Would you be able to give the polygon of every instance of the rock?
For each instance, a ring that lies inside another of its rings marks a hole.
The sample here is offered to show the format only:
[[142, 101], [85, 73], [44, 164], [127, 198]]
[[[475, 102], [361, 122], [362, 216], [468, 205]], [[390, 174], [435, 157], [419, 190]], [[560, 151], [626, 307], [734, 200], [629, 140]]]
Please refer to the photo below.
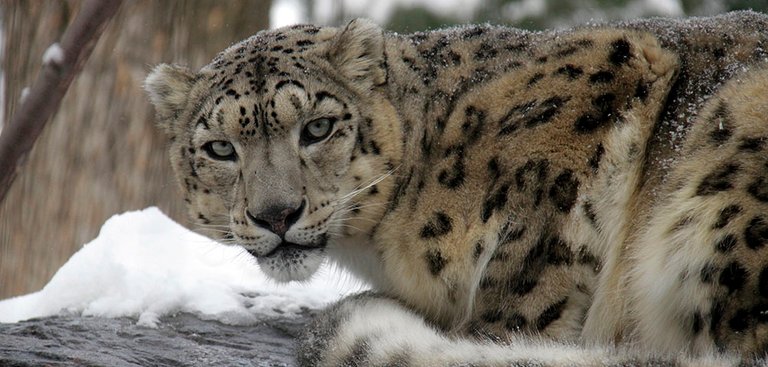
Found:
[[189, 314], [181, 314], [163, 318], [156, 329], [136, 325], [136, 320], [125, 318], [116, 319], [74, 316], [61, 316], [25, 321], [13, 324], [0, 324], [0, 366], [138, 366], [294, 366], [295, 339], [304, 325], [310, 320], [311, 311], [299, 316], [268, 318], [249, 326], [226, 325], [216, 321], [206, 321]]

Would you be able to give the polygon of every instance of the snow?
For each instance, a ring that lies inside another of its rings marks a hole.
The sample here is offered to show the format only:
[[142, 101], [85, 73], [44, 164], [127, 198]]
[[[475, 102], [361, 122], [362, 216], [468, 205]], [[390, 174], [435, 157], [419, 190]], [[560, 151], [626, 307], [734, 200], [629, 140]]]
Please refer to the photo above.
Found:
[[84, 246], [62, 266], [43, 289], [35, 293], [0, 301], [0, 322], [6, 323], [61, 314], [107, 317], [136, 317], [140, 325], [155, 327], [160, 317], [179, 312], [189, 312], [201, 318], [216, 320], [229, 324], [252, 324], [266, 316], [299, 314], [307, 308], [318, 309], [346, 295], [364, 290], [364, 286], [349, 274], [324, 266], [309, 282], [278, 284], [268, 279], [259, 269], [254, 258], [239, 247], [222, 245], [188, 230], [171, 220], [156, 208], [152, 208], [116, 215], [105, 222], [97, 238]]
[[24, 102], [28, 96], [30, 92], [30, 88], [28, 87], [24, 87], [21, 92], [19, 102], [20, 104]]
[[64, 52], [58, 43], [52, 43], [46, 50], [43, 55], [43, 64], [55, 64], [59, 65], [63, 63], [64, 59]]
[[270, 8], [270, 28], [274, 29], [295, 24], [307, 22], [307, 17], [305, 14], [305, 8], [301, 0], [276, 0]]
[[647, 0], [647, 5], [654, 10], [660, 14], [667, 16], [680, 16], [685, 15], [682, 6], [679, 0]]
[[506, 18], [512, 22], [516, 22], [528, 17], [539, 16], [547, 10], [547, 4], [545, 0], [522, 0], [518, 2], [511, 2], [504, 6], [502, 11]]
[[[371, 18], [380, 24], [385, 23], [396, 6], [423, 6], [438, 14], [466, 18], [472, 14], [471, 10], [476, 8], [481, 0], [367, 0], [363, 1], [357, 0], [320, 0], [310, 3], [311, 10], [306, 9], [306, 2], [299, 0], [275, 0], [270, 11], [270, 24], [272, 29], [297, 23], [314, 22], [321, 24], [329, 24], [337, 22], [336, 16], [340, 9], [347, 18], [358, 17], [366, 17]], [[312, 13], [311, 17], [306, 13]]]
[[[442, 16], [454, 17], [460, 20], [469, 21], [476, 10], [483, 2], [478, 0], [318, 0], [310, 3], [300, 0], [275, 0], [270, 11], [270, 24], [273, 29], [292, 24], [311, 22], [337, 25], [339, 11], [349, 20], [354, 17], [368, 17], [380, 24], [385, 24], [397, 6], [409, 7], [422, 6], [433, 12]], [[609, 18], [619, 18], [626, 19], [649, 15], [678, 16], [685, 15], [680, 0], [636, 0], [630, 2]], [[527, 17], [545, 16], [549, 6], [557, 7], [559, 2], [550, 0], [521, 0], [507, 3], [500, 9], [507, 21], [518, 21]], [[597, 3], [586, 1], [585, 6], [585, 16], [595, 16], [599, 9], [595, 7]], [[706, 13], [715, 14], [723, 10], [711, 9]], [[598, 18], [606, 18], [606, 14], [597, 14]], [[313, 8], [307, 10], [307, 4]]]

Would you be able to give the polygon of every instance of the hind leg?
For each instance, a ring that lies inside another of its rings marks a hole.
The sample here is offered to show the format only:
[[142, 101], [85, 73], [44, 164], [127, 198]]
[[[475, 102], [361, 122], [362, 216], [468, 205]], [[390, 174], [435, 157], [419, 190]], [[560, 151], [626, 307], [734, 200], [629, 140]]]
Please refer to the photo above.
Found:
[[676, 352], [683, 350], [699, 354], [726, 350], [749, 355], [765, 353], [768, 345], [768, 214], [768, 69], [750, 72], [731, 81], [710, 99], [690, 132], [678, 163], [667, 181], [671, 188], [659, 201], [664, 203], [654, 213], [646, 230], [633, 245], [634, 268], [627, 276], [631, 299], [627, 301], [639, 341], [659, 351]]

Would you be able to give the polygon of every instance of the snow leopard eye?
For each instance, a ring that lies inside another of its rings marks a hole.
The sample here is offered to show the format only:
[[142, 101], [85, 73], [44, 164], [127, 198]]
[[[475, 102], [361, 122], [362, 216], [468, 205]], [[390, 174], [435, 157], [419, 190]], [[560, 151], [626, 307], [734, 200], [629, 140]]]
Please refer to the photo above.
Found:
[[229, 160], [234, 161], [237, 157], [234, 147], [230, 142], [224, 141], [211, 141], [203, 145], [203, 148], [210, 157], [217, 160]]
[[324, 139], [332, 132], [334, 120], [327, 118], [321, 118], [309, 122], [303, 129], [301, 133], [300, 142], [304, 146], [316, 143]]

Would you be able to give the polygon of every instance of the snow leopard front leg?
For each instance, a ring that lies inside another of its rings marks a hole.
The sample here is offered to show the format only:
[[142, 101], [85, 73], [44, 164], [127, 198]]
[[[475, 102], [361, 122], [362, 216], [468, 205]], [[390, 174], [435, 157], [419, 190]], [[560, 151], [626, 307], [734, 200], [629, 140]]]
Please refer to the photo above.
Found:
[[572, 344], [564, 344], [539, 340], [510, 340], [504, 344], [478, 341], [448, 335], [431, 326], [419, 315], [408, 309], [396, 300], [371, 292], [367, 292], [349, 297], [330, 307], [318, 316], [308, 327], [300, 341], [298, 360], [300, 366], [519, 366], [618, 366], [641, 365], [676, 366], [711, 364], [725, 366], [737, 364], [736, 360], [664, 360], [638, 354], [629, 351], [604, 348], [587, 348]]

